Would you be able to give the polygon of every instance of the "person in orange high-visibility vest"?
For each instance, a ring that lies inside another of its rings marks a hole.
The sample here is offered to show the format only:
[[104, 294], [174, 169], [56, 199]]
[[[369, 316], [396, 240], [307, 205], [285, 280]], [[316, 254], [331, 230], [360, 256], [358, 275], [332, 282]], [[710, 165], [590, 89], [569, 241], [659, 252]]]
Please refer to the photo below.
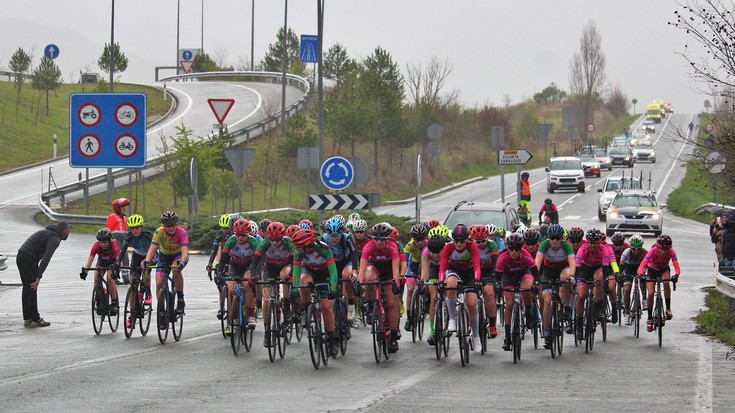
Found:
[[[112, 203], [113, 213], [108, 215], [105, 227], [112, 231], [114, 239], [118, 245], [122, 245], [122, 243], [128, 230], [125, 212], [123, 208], [127, 207], [131, 202], [125, 198], [114, 199]], [[128, 284], [129, 282], [129, 270], [123, 269], [121, 273], [123, 281], [115, 280], [118, 285], [123, 283]], [[123, 253], [123, 266], [128, 266], [129, 262], [128, 253]]]
[[520, 200], [531, 201], [531, 196], [529, 178], [529, 173], [524, 171], [521, 175], [520, 186]]

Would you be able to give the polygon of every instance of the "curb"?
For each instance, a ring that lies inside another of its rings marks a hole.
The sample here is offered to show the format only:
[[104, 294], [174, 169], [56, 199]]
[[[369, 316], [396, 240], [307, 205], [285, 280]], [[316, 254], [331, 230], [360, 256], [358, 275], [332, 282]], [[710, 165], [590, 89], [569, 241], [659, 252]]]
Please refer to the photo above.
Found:
[[[490, 177], [483, 176], [479, 176], [463, 181], [451, 184], [450, 185], [428, 193], [422, 194], [422, 198], [430, 198], [458, 188], [464, 186], [483, 180], [487, 179]], [[400, 205], [407, 204], [415, 202], [415, 198], [408, 198], [408, 199], [392, 201], [388, 201], [383, 204], [387, 205]]]

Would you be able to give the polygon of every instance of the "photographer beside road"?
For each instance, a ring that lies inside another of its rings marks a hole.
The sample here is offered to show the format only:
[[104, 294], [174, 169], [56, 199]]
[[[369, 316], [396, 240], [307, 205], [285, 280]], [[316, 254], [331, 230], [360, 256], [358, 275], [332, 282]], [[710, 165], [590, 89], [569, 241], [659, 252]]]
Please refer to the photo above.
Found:
[[54, 225], [50, 225], [43, 230], [38, 231], [29, 237], [22, 245], [18, 251], [16, 261], [22, 283], [22, 300], [24, 323], [24, 327], [46, 327], [51, 324], [41, 318], [38, 311], [37, 298], [37, 290], [43, 275], [55, 251], [62, 240], [67, 240], [69, 233], [69, 225], [63, 221]]
[[731, 214], [723, 215], [722, 220], [722, 228], [718, 233], [721, 250], [721, 257], [718, 261], [721, 266], [732, 267], [735, 263], [735, 218]]

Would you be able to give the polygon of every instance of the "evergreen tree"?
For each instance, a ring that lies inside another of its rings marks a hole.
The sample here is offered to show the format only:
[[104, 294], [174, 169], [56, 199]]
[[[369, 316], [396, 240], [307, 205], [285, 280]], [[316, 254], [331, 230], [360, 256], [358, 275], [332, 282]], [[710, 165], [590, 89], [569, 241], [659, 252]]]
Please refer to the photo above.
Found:
[[104, 50], [97, 63], [101, 70], [109, 74], [113, 68], [115, 73], [121, 73], [125, 71], [128, 65], [128, 59], [120, 50], [119, 43], [115, 43], [111, 48], [109, 43], [105, 43]]
[[9, 65], [10, 70], [16, 73], [15, 79], [15, 83], [17, 91], [17, 96], [16, 103], [20, 103], [21, 99], [21, 90], [24, 82], [23, 75], [30, 69], [31, 57], [21, 48], [19, 48], [12, 56]]
[[41, 90], [45, 91], [46, 99], [46, 106], [45, 115], [49, 116], [49, 93], [58, 89], [63, 84], [61, 71], [51, 58], [44, 56], [41, 60], [40, 65], [33, 71], [32, 80], [32, 87], [37, 90]]

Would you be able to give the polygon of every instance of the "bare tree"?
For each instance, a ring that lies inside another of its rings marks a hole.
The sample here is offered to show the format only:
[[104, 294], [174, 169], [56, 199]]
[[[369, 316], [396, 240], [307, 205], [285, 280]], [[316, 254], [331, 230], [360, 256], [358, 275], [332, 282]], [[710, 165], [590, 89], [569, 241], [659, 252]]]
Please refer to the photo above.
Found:
[[585, 26], [580, 40], [580, 47], [579, 52], [575, 53], [569, 63], [570, 89], [571, 95], [581, 109], [582, 117], [580, 126], [588, 124], [592, 119], [594, 109], [601, 97], [606, 81], [605, 67], [606, 63], [606, 58], [602, 49], [600, 34], [594, 22], [590, 20]]
[[248, 57], [245, 57], [238, 55], [237, 63], [234, 68], [238, 71], [249, 71], [250, 69], [250, 61]]
[[[441, 61], [436, 57], [432, 57], [429, 63], [423, 68], [421, 64], [416, 65], [409, 63], [406, 68], [407, 72], [406, 83], [408, 95], [413, 104], [417, 106], [425, 104], [432, 107], [438, 106], [441, 102], [441, 93], [445, 86], [446, 81], [453, 69], [451, 64], [447, 60]], [[449, 102], [456, 100], [458, 91], [452, 91], [447, 99]]]
[[623, 90], [619, 83], [617, 83], [610, 87], [607, 92], [607, 96], [605, 106], [612, 115], [617, 118], [628, 114], [628, 107], [629, 101], [627, 95]]
[[220, 46], [216, 46], [214, 49], [214, 53], [213, 53], [215, 64], [216, 62], [217, 67], [222, 68], [224, 68], [229, 54], [229, 52], [227, 49]]

